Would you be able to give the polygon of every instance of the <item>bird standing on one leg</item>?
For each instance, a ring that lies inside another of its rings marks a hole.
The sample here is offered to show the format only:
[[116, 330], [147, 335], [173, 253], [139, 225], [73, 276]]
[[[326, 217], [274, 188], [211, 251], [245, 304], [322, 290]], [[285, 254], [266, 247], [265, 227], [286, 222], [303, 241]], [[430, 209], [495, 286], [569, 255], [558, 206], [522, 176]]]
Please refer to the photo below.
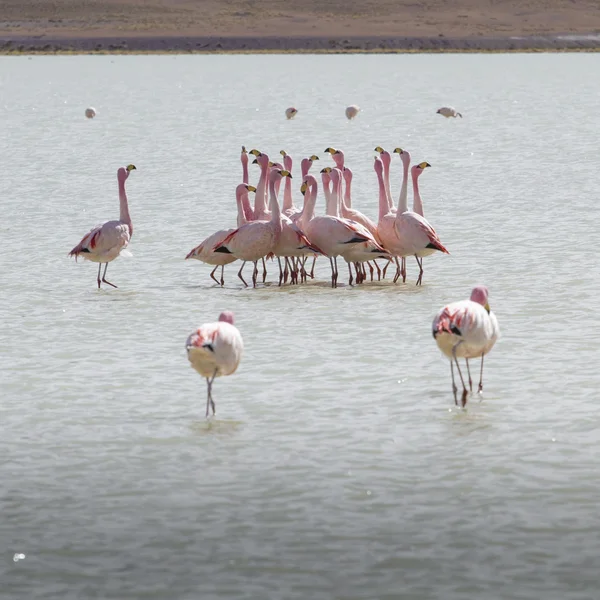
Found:
[[234, 314], [229, 311], [225, 311], [220, 314], [218, 322], [205, 323], [189, 336], [186, 342], [187, 355], [192, 367], [201, 375], [206, 378], [207, 390], [206, 417], [209, 417], [209, 408], [215, 414], [215, 405], [212, 395], [212, 385], [216, 377], [231, 375], [237, 370], [243, 351], [243, 340], [239, 331], [234, 325]]

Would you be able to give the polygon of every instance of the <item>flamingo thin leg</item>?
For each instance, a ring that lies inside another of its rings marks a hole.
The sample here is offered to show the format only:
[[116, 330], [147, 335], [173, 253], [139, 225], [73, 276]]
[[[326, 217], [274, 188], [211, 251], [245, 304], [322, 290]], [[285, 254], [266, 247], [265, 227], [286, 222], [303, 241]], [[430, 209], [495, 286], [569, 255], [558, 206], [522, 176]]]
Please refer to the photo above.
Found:
[[[267, 272], [266, 265], [264, 257], [262, 258], [263, 272], [263, 284], [266, 280]], [[258, 272], [258, 267], [256, 266], [257, 274]]]
[[317, 258], [317, 256], [314, 256], [311, 270], [310, 275], [311, 279], [314, 279], [314, 273], [315, 265]]
[[108, 265], [108, 263], [105, 263], [105, 266], [102, 278], [102, 282], [103, 282], [115, 288], [117, 288], [118, 287], [114, 284], [106, 280], [106, 278], [105, 278]]
[[469, 365], [469, 360], [467, 357], [466, 362], [467, 369], [468, 375], [469, 389], [472, 393], [472, 382]]
[[98, 271], [97, 280], [98, 289], [102, 288], [101, 287], [101, 279], [100, 275], [102, 263], [99, 263], [99, 267]]
[[459, 375], [463, 388], [461, 399], [461, 406], [464, 408], [467, 402], [468, 393], [465, 385], [464, 380], [456, 355], [456, 350], [458, 346], [461, 342], [453, 346], [452, 352], [453, 358], [457, 368]]
[[452, 360], [450, 360], [451, 370], [452, 384], [452, 388], [454, 397], [455, 405], [458, 406], [457, 395], [457, 387], [455, 383], [454, 372], [454, 364]]
[[246, 261], [244, 261], [239, 271], [238, 272], [238, 276], [242, 281], [244, 283], [245, 287], [248, 287], [248, 285], [244, 279], [242, 275], [242, 272], [244, 267], [246, 263]]
[[218, 265], [211, 271], [210, 276], [217, 284], [220, 284], [219, 280], [215, 278], [214, 274], [217, 270], [218, 269]]
[[212, 385], [217, 374], [217, 370], [216, 368], [211, 378], [206, 377], [207, 387], [207, 395], [206, 414], [206, 418], [210, 417], [209, 416], [209, 407], [212, 408], [213, 415], [216, 413], [214, 401], [212, 397]]
[[481, 393], [483, 389], [482, 379], [483, 375], [483, 369], [484, 359], [484, 355], [482, 354], [481, 360], [480, 379], [478, 387], [478, 393]]
[[424, 271], [423, 268], [422, 263], [422, 259], [419, 259], [419, 257], [415, 255], [416, 260], [420, 270], [416, 285], [422, 285], [422, 279]]

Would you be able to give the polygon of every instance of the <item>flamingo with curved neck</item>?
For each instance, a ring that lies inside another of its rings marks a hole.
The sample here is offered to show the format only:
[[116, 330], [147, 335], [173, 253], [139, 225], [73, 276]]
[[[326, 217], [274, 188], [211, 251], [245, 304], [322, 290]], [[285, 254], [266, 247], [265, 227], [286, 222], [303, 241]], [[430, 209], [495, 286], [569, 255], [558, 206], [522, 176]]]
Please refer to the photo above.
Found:
[[424, 216], [422, 199], [419, 192], [418, 181], [419, 176], [422, 174], [425, 168], [432, 167], [428, 162], [422, 162], [412, 167], [411, 172], [413, 188], [413, 211], [419, 215]]
[[259, 220], [246, 223], [227, 236], [224, 240], [213, 248], [216, 253], [230, 254], [244, 262], [237, 275], [247, 287], [247, 284], [242, 275], [245, 264], [249, 261], [254, 262], [254, 268], [252, 276], [253, 286], [256, 287], [258, 268], [257, 264], [260, 259], [273, 252], [278, 243], [281, 236], [282, 227], [281, 214], [275, 190], [277, 181], [280, 181], [282, 177], [290, 177], [290, 173], [286, 171], [272, 170], [269, 176], [269, 185], [271, 218], [269, 221]]
[[391, 157], [390, 153], [385, 150], [380, 146], [375, 147], [375, 152], [379, 152], [383, 165], [384, 181], [385, 188], [388, 205], [388, 209], [391, 213], [396, 211], [393, 201], [391, 193], [390, 176], [390, 171]]
[[[236, 227], [224, 230], [219, 230], [208, 237], [186, 255], [185, 259], [195, 259], [215, 267], [210, 273], [210, 277], [219, 285], [224, 286], [224, 266], [237, 260], [232, 254], [217, 253], [213, 250], [216, 245], [222, 242], [225, 238], [236, 230]], [[247, 184], [241, 183], [236, 188], [237, 218], [237, 227], [239, 228], [247, 222], [246, 214], [246, 205], [250, 208], [250, 202], [248, 196], [249, 191], [256, 191], [256, 188]], [[221, 268], [221, 276], [219, 281], [215, 276], [215, 273], [220, 266]]]
[[[117, 289], [117, 286], [105, 279], [108, 263], [113, 261], [121, 252], [125, 251], [133, 232], [133, 227], [128, 206], [128, 201], [125, 189], [125, 183], [131, 171], [137, 168], [131, 164], [124, 168], [120, 167], [117, 172], [120, 213], [119, 220], [108, 221], [103, 224], [92, 229], [81, 240], [68, 254], [76, 259], [82, 255], [84, 259], [99, 263], [97, 279], [98, 289], [103, 282]], [[101, 269], [103, 263], [106, 265], [101, 279], [100, 275]]]

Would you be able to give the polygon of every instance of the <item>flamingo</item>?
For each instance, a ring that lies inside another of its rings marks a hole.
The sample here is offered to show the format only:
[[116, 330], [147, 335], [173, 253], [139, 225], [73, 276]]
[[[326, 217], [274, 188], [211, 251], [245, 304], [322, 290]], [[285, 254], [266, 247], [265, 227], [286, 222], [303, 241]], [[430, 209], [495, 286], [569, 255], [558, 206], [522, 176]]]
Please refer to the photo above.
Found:
[[331, 154], [332, 158], [335, 163], [337, 168], [343, 171], [344, 168], [345, 158], [343, 151], [335, 149], [331, 147], [325, 148], [325, 152]]
[[442, 107], [436, 111], [436, 114], [440, 114], [445, 117], [448, 118], [452, 117], [456, 119], [457, 116], [462, 118], [462, 114], [457, 111], [452, 107]]
[[[117, 174], [120, 205], [120, 215], [119, 220], [108, 221], [90, 230], [74, 248], [69, 252], [68, 256], [74, 256], [76, 260], [81, 254], [84, 259], [99, 263], [97, 282], [99, 290], [103, 282], [117, 289], [117, 286], [105, 279], [108, 263], [111, 262], [125, 250], [129, 243], [133, 232], [133, 226], [129, 212], [127, 196], [125, 190], [125, 182], [128, 178], [131, 171], [137, 169], [132, 163], [127, 166], [118, 169]], [[101, 279], [100, 273], [103, 262], [106, 265]]]
[[243, 353], [243, 338], [234, 323], [234, 314], [229, 311], [225, 311], [220, 314], [218, 321], [203, 324], [187, 338], [186, 345], [187, 357], [192, 367], [207, 380], [207, 394], [206, 415], [208, 419], [210, 407], [215, 415], [215, 402], [212, 397], [212, 385], [216, 377], [232, 375], [237, 369]]
[[414, 165], [411, 170], [411, 174], [413, 185], [413, 211], [418, 214], [424, 217], [423, 205], [418, 186], [418, 178], [421, 174], [425, 168], [432, 167], [428, 162], [422, 162], [417, 165]]
[[388, 207], [389, 211], [395, 214], [396, 212], [396, 208], [394, 205], [391, 193], [390, 178], [390, 174], [391, 156], [389, 152], [385, 150], [380, 146], [375, 147], [375, 151], [379, 153], [383, 164], [384, 180], [384, 184], [388, 203]]
[[480, 379], [478, 389], [478, 393], [484, 389], [482, 381], [484, 356], [491, 351], [499, 336], [499, 328], [496, 316], [490, 309], [488, 301], [488, 287], [480, 285], [473, 288], [470, 299], [451, 303], [443, 307], [434, 318], [432, 326], [432, 333], [438, 347], [450, 360], [453, 392], [455, 404], [458, 405], [457, 398], [457, 389], [454, 377], [453, 363], [456, 364], [463, 388], [461, 399], [462, 408], [467, 404], [467, 391], [457, 358], [466, 358], [470, 389], [472, 392], [472, 382], [468, 362], [469, 358], [481, 357]]
[[285, 110], [285, 114], [287, 119], [290, 120], [294, 118], [298, 112], [298, 110], [297, 109], [293, 107], [290, 107]]
[[[403, 175], [400, 193], [398, 203], [398, 207], [402, 206], [404, 211], [408, 206], [407, 194], [408, 180], [408, 175], [411, 157], [408, 151], [406, 151], [399, 147], [396, 147], [393, 152], [399, 154], [401, 160], [403, 164]], [[396, 280], [401, 274], [404, 282], [406, 281], [406, 258], [402, 256], [400, 271], [396, 273]], [[421, 206], [421, 213], [415, 207], [415, 202], [413, 199], [413, 207], [415, 213], [423, 215]], [[389, 177], [389, 168], [388, 170], [388, 179]]]
[[355, 118], [361, 110], [359, 106], [355, 105], [349, 105], [345, 110], [345, 114], [348, 120], [351, 120]]
[[305, 202], [300, 226], [310, 240], [329, 257], [332, 273], [332, 287], [337, 287], [338, 270], [337, 265], [337, 256], [341, 256], [348, 262], [360, 262], [381, 256], [387, 257], [385, 250], [376, 242], [371, 234], [363, 227], [357, 223], [330, 215], [314, 217], [314, 211], [317, 195], [317, 180], [310, 174], [303, 179], [302, 190], [305, 194]]
[[[214, 233], [202, 241], [198, 246], [194, 248], [186, 255], [185, 260], [192, 258], [216, 267], [211, 271], [210, 276], [217, 284], [224, 285], [224, 266], [233, 262], [237, 259], [233, 256], [228, 254], [218, 253], [213, 250], [214, 246], [220, 243], [231, 233], [237, 228], [229, 228], [231, 229], [220, 230]], [[236, 188], [236, 199], [238, 211], [237, 222], [237, 227], [244, 225], [248, 220], [246, 216], [248, 210], [251, 210], [248, 194], [249, 190], [255, 192], [257, 188], [241, 182]], [[221, 267], [221, 276], [220, 281], [213, 276], [219, 267]]]
[[258, 271], [257, 262], [262, 258], [272, 253], [277, 245], [281, 236], [282, 228], [281, 214], [275, 193], [275, 185], [276, 181], [280, 182], [282, 177], [292, 177], [288, 171], [272, 170], [269, 176], [271, 191], [271, 200], [270, 204], [271, 220], [257, 220], [246, 223], [232, 232], [223, 240], [214, 246], [213, 250], [218, 253], [230, 254], [243, 261], [238, 276], [247, 288], [247, 284], [242, 275], [242, 271], [247, 261], [251, 261], [255, 264], [252, 277], [253, 287], [256, 287], [256, 282]]
[[92, 107], [88, 107], [87, 109], [86, 107], [85, 114], [86, 118], [91, 119], [93, 119], [96, 115], [96, 110]]

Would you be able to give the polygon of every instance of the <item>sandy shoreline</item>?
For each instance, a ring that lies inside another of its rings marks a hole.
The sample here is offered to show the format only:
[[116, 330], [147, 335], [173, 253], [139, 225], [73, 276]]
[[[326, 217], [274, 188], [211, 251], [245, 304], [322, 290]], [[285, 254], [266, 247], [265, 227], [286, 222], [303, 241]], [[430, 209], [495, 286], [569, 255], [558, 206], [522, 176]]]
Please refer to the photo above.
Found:
[[0, 18], [0, 53], [136, 53], [335, 52], [488, 52], [527, 51], [595, 51], [600, 49], [600, 2], [595, 0], [423, 0], [306, 0], [147, 0], [0, 0], [2, 7]]
[[474, 52], [574, 51], [600, 51], [600, 35], [580, 36], [555, 36], [467, 37], [398, 37], [384, 36], [308, 37], [184, 36], [54, 37], [42, 35], [37, 36], [10, 36], [0, 37], [0, 53], [7, 54], [36, 53], [173, 53], [237, 53], [270, 52], [338, 53], [353, 52]]

